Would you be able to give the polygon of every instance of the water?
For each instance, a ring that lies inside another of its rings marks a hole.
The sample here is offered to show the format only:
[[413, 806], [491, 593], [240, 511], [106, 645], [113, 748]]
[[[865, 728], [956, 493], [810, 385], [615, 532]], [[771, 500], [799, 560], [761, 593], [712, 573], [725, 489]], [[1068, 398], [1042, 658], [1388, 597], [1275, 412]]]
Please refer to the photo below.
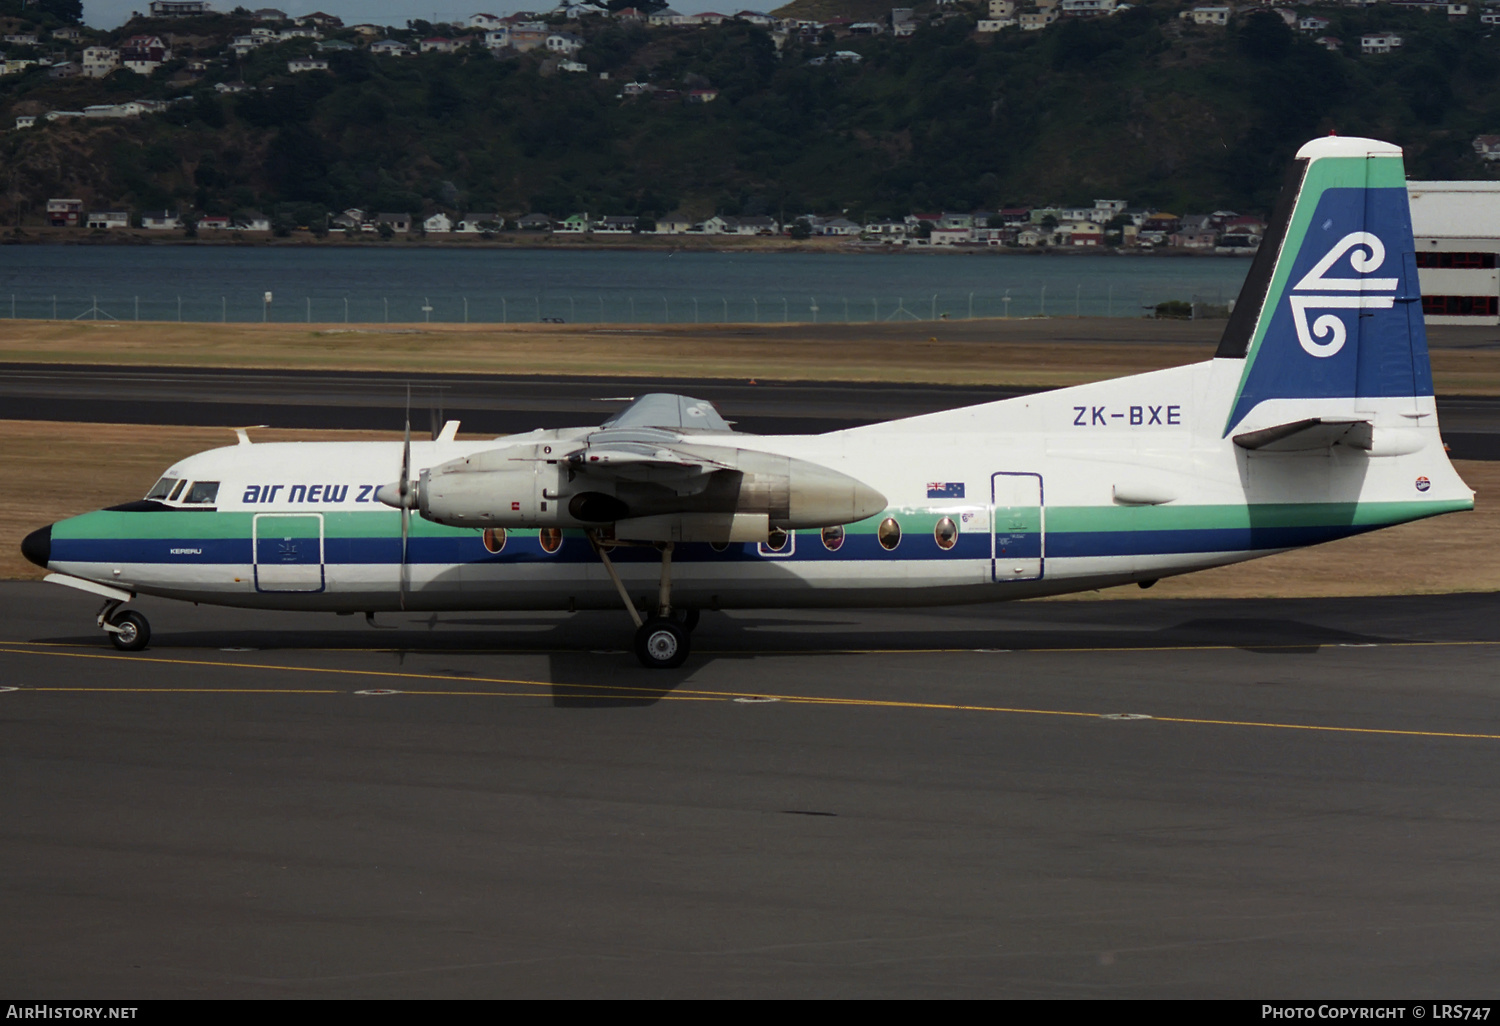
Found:
[[878, 254], [406, 248], [267, 248], [199, 246], [0, 246], [0, 317], [215, 322], [419, 323], [424, 322], [521, 323], [555, 319], [570, 323], [856, 322], [1041, 316], [1141, 316], [1162, 301], [1179, 300], [1222, 306], [1235, 297], [1249, 267], [1248, 259], [1085, 255], [882, 253]]

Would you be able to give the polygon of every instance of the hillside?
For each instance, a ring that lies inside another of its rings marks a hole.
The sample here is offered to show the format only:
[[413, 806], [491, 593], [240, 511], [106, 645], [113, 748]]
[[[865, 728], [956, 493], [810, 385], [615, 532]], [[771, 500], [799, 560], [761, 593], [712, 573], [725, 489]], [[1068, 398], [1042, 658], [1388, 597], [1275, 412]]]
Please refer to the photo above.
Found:
[[[1105, 196], [1168, 209], [1267, 211], [1287, 158], [1306, 138], [1332, 130], [1390, 139], [1406, 147], [1412, 178], [1476, 178], [1490, 173], [1469, 145], [1477, 134], [1500, 131], [1500, 49], [1489, 25], [1386, 7], [1321, 9], [1345, 47], [1334, 53], [1267, 14], [1240, 18], [1227, 29], [1192, 26], [1170, 6], [1142, 5], [1111, 18], [1063, 21], [1041, 32], [976, 35], [972, 14], [922, 25], [912, 38], [792, 36], [778, 49], [769, 31], [747, 24], [657, 29], [595, 21], [572, 27], [586, 42], [573, 57], [588, 74], [567, 73], [547, 51], [496, 56], [476, 46], [399, 58], [378, 56], [347, 32], [351, 49], [320, 54], [311, 38], [275, 43], [228, 62], [209, 56], [250, 23], [214, 18], [157, 74], [50, 80], [42, 67], [0, 78], [0, 125], [19, 115], [145, 97], [176, 101], [165, 113], [119, 120], [67, 119], [0, 135], [11, 209], [36, 219], [49, 196], [78, 196], [91, 207], [189, 207], [209, 215], [253, 208], [299, 220], [340, 208], [664, 215], [846, 212], [855, 217], [1046, 202], [1078, 205]], [[1400, 30], [1406, 46], [1385, 57], [1358, 54], [1359, 34], [1376, 28]], [[289, 75], [287, 60], [316, 54], [328, 60], [329, 71]], [[838, 50], [860, 53], [860, 62], [809, 63]]]

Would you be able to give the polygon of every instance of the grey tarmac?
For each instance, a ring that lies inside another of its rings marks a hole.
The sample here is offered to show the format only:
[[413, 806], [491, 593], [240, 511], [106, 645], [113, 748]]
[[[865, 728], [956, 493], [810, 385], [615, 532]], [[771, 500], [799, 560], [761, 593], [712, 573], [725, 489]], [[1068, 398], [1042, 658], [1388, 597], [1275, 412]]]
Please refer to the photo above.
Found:
[[[6, 419], [107, 423], [237, 426], [253, 425], [324, 430], [401, 430], [409, 406], [415, 430], [436, 434], [445, 419], [460, 419], [466, 432], [499, 434], [598, 423], [625, 404], [617, 399], [652, 391], [674, 391], [713, 401], [738, 430], [759, 433], [816, 433], [1030, 394], [1039, 388], [893, 383], [803, 381], [751, 383], [718, 379], [644, 380], [631, 378], [260, 370], [0, 363], [0, 409]], [[1500, 397], [1440, 396], [1436, 403], [1446, 442], [1454, 459], [1500, 459]]]
[[94, 628], [91, 600], [52, 585], [0, 582], [0, 807], [0, 993], [41, 997], [810, 996], [1389, 998], [1490, 994], [1494, 988], [1495, 823], [1500, 817], [1500, 595], [1290, 601], [1049, 602], [905, 611], [705, 613], [684, 668], [650, 673], [634, 664], [624, 614], [381, 615], [377, 631], [355, 618], [234, 611], [142, 599], [156, 633], [147, 652], [117, 654]]

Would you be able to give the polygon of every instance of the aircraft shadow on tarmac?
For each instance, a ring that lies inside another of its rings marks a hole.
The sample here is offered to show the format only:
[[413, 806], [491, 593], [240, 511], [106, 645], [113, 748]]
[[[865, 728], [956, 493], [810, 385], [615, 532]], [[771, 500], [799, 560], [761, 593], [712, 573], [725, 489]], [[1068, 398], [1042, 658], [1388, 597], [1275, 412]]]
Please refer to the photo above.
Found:
[[[774, 614], [754, 616], [705, 613], [693, 639], [694, 652], [681, 668], [647, 671], [635, 662], [627, 627], [608, 614], [578, 614], [565, 619], [463, 615], [385, 615], [380, 630], [285, 630], [249, 629], [165, 631], [155, 634], [150, 648], [160, 655], [192, 649], [262, 652], [331, 651], [389, 653], [399, 669], [408, 669], [408, 657], [422, 655], [509, 656], [546, 655], [553, 705], [565, 708], [637, 707], [658, 702], [706, 666], [724, 660], [745, 660], [767, 655], [838, 656], [867, 653], [1057, 650], [1110, 650], [1225, 647], [1266, 654], [1312, 654], [1327, 645], [1373, 645], [1409, 640], [1384, 634], [1355, 631], [1289, 618], [1211, 616], [1122, 627], [1118, 624], [1050, 622], [1046, 627], [1009, 622], [988, 627], [969, 619], [964, 630], [876, 630], [855, 615], [822, 610], [816, 620]], [[92, 647], [108, 643], [91, 633], [39, 639], [48, 643]], [[485, 679], [483, 669], [423, 666], [438, 677]]]

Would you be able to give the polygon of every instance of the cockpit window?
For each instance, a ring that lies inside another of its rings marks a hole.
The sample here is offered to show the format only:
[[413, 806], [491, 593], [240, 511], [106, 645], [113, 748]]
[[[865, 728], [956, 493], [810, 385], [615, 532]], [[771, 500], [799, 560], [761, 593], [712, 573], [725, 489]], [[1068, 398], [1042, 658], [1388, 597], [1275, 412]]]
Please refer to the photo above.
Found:
[[168, 501], [174, 501], [178, 499], [187, 483], [185, 479], [178, 481], [168, 497]]
[[183, 500], [184, 504], [193, 504], [210, 505], [215, 503], [219, 486], [219, 481], [200, 481], [194, 483]]
[[146, 497], [148, 499], [162, 500], [167, 498], [175, 486], [179, 484], [179, 479], [167, 477], [162, 477], [151, 489]]

